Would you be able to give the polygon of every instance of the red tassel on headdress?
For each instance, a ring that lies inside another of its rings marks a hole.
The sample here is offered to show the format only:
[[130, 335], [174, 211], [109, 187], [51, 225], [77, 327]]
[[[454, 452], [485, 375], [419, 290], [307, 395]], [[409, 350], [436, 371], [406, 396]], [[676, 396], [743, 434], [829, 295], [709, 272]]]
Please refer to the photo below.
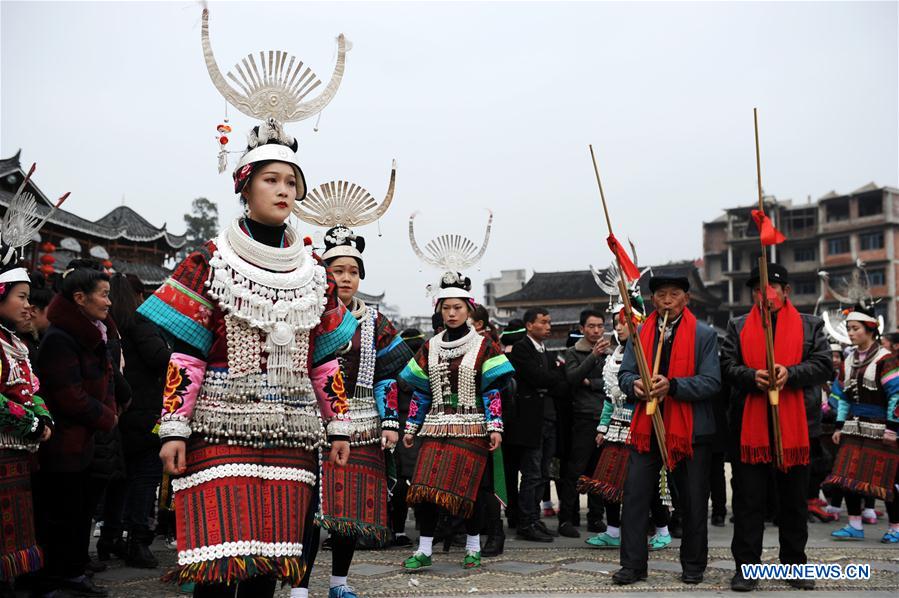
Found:
[[607, 239], [608, 246], [615, 255], [626, 278], [631, 282], [640, 278], [640, 272], [627, 253], [617, 240], [613, 234], [610, 234]]
[[779, 230], [775, 228], [769, 217], [762, 210], [752, 210], [752, 217], [758, 227], [760, 234], [761, 243], [767, 246], [779, 244], [787, 239]]

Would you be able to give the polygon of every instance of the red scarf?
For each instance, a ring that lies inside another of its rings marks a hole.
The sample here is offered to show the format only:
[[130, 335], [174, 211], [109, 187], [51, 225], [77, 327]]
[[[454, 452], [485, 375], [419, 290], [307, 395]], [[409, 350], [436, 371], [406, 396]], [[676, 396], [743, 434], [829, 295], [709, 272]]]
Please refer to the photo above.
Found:
[[[779, 414], [783, 452], [782, 470], [809, 462], [809, 441], [803, 389], [786, 387], [779, 392]], [[767, 392], [753, 391], [745, 397], [741, 433], [741, 462], [751, 464], [772, 462], [772, 448], [769, 441]], [[787, 367], [801, 363], [804, 338], [804, 328], [800, 314], [789, 300], [778, 312], [774, 340], [775, 362]], [[758, 304], [749, 313], [740, 335], [740, 344], [744, 365], [754, 369], [763, 369], [767, 368], [765, 335]]]
[[[668, 469], [673, 469], [682, 458], [692, 458], [693, 415], [691, 403], [667, 396], [661, 404], [666, 434], [666, 441], [668, 452]], [[667, 379], [690, 377], [695, 375], [695, 342], [697, 321], [689, 309], [685, 308], [675, 333], [667, 374]], [[652, 433], [652, 417], [645, 414], [645, 402], [638, 402], [631, 423], [629, 442], [641, 453], [649, 452]], [[658, 312], [654, 311], [639, 330], [640, 341], [651, 368], [654, 354], [653, 347], [658, 328]], [[659, 342], [664, 342], [660, 336]]]

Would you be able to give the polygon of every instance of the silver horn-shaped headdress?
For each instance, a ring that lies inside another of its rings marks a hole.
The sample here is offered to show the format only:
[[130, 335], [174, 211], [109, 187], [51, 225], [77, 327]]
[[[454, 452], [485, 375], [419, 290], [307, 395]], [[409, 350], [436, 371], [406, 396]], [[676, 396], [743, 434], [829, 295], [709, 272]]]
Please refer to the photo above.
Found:
[[[209, 10], [203, 8], [201, 37], [206, 66], [213, 83], [229, 104], [248, 116], [263, 122], [258, 133], [250, 136], [250, 147], [262, 146], [272, 138], [290, 147], [295, 139], [283, 130], [283, 123], [300, 121], [314, 116], [323, 110], [336, 94], [343, 77], [348, 43], [342, 33], [337, 38], [338, 51], [336, 64], [330, 80], [324, 90], [313, 99], [305, 99], [323, 83], [308, 66], [293, 56], [279, 50], [260, 51], [258, 63], [253, 54], [249, 54], [224, 76], [217, 64], [209, 38]], [[219, 173], [225, 170], [227, 161], [220, 153]], [[245, 164], [243, 160], [239, 167]]]
[[[609, 296], [609, 307], [610, 311], [616, 311], [614, 307], [616, 298], [620, 298], [620, 293], [619, 286], [620, 276], [617, 261], [612, 261], [609, 267], [604, 270], [599, 270], [590, 265], [589, 268], [596, 284], [603, 292]], [[640, 270], [640, 278], [632, 282], [630, 286], [631, 294], [635, 292], [639, 296], [639, 280], [647, 273], [652, 273], [651, 267], [647, 267]], [[634, 244], [629, 240], [634, 264], [638, 265], [639, 263]]]
[[37, 202], [33, 194], [24, 190], [37, 167], [33, 164], [12, 199], [0, 225], [0, 274], [0, 284], [15, 282], [31, 282], [27, 270], [18, 267], [10, 268], [23, 257], [24, 249], [34, 239], [36, 234], [69, 195], [68, 191], [41, 217]]
[[[822, 292], [816, 304], [815, 312], [818, 312], [827, 292], [831, 294], [843, 306], [849, 306], [860, 305], [866, 308], [872, 307], [876, 302], [870, 291], [870, 285], [865, 267], [866, 263], [859, 258], [856, 262], [856, 267], [849, 276], [841, 279], [839, 284], [831, 284], [831, 279], [829, 273], [823, 270], [819, 271], [818, 275], [822, 282]], [[824, 321], [826, 333], [833, 339], [845, 345], [851, 344], [846, 327], [846, 314], [841, 307], [831, 309], [826, 309], [820, 314]], [[885, 326], [883, 316], [877, 316], [879, 328], [882, 334]]]
[[[488, 220], [484, 238], [480, 247], [464, 236], [457, 234], [443, 234], [428, 242], [423, 252], [416, 241], [414, 231], [414, 220], [418, 212], [413, 213], [409, 220], [409, 237], [412, 248], [419, 259], [424, 263], [439, 269], [444, 273], [441, 280], [443, 288], [437, 293], [437, 299], [450, 297], [471, 298], [468, 288], [463, 291], [462, 287], [449, 287], [445, 285], [461, 285], [466, 278], [461, 273], [475, 265], [484, 257], [489, 241], [493, 217], [492, 211], [488, 210]], [[429, 291], [433, 293], [433, 287], [428, 285]]]
[[297, 202], [294, 207], [294, 212], [302, 221], [316, 226], [329, 227], [325, 234], [325, 250], [321, 257], [326, 261], [339, 257], [352, 257], [359, 260], [360, 276], [364, 279], [364, 267], [361, 254], [365, 246], [364, 238], [356, 234], [351, 227], [359, 227], [376, 221], [387, 211], [394, 197], [396, 178], [396, 160], [393, 159], [388, 187], [385, 197], [379, 204], [365, 188], [347, 181], [333, 181], [325, 183], [310, 191], [303, 203]]
[[295, 205], [294, 212], [303, 221], [316, 226], [329, 227], [337, 226], [354, 227], [362, 226], [376, 221], [384, 214], [392, 202], [395, 190], [396, 174], [396, 160], [393, 160], [388, 188], [385, 197], [379, 204], [367, 190], [356, 184], [346, 181], [333, 181], [325, 183], [310, 191], [305, 201]]
[[202, 42], [207, 68], [215, 86], [230, 104], [248, 116], [264, 121], [273, 118], [280, 123], [297, 122], [316, 115], [333, 99], [340, 85], [344, 72], [347, 43], [342, 33], [337, 38], [338, 50], [337, 61], [330, 81], [320, 95], [308, 101], [303, 100], [322, 83], [311, 69], [301, 61], [283, 51], [259, 52], [259, 65], [251, 53], [234, 67], [240, 78], [229, 71], [226, 77], [236, 84], [238, 89], [229, 84], [217, 65], [209, 39], [208, 9], [203, 9]]

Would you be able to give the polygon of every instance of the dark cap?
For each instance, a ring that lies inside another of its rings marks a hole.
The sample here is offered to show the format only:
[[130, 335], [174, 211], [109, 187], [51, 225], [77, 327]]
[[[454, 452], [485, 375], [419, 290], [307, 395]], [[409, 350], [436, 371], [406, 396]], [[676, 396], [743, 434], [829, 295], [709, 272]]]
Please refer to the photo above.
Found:
[[650, 292], [654, 293], [659, 289], [665, 286], [671, 285], [680, 288], [685, 292], [689, 292], [690, 286], [688, 279], [686, 277], [666, 276], [651, 276], [649, 283]]
[[[769, 263], [767, 266], [769, 283], [778, 283], [784, 286], [789, 284], [789, 277], [788, 272], [784, 266], [774, 263]], [[747, 287], [752, 288], [760, 282], [760, 276], [759, 267], [757, 266], [751, 270], [749, 279], [746, 284]]]

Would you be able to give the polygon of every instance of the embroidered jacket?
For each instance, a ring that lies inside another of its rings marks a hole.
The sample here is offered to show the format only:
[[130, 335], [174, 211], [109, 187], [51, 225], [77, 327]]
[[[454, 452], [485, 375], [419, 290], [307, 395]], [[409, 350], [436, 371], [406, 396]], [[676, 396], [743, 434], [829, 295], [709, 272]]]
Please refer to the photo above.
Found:
[[503, 431], [502, 410], [500, 391], [515, 371], [499, 346], [473, 330], [457, 341], [443, 342], [445, 331], [428, 340], [400, 374], [400, 378], [415, 388], [404, 433], [440, 437], [476, 437]]
[[381, 429], [399, 430], [396, 378], [402, 368], [412, 357], [412, 353], [390, 320], [372, 306], [364, 306], [365, 312], [350, 344], [337, 352], [340, 364], [345, 377], [352, 431], [351, 440], [355, 443], [379, 442]]
[[168, 370], [159, 430], [160, 438], [187, 437], [193, 432], [201, 434], [209, 441], [258, 446], [289, 445], [312, 449], [323, 440], [322, 421], [327, 427], [328, 437], [344, 438], [350, 434], [345, 380], [334, 353], [351, 340], [358, 324], [337, 298], [335, 282], [308, 247], [297, 257], [299, 273], [265, 271], [237, 255], [225, 232], [188, 256], [162, 286], [139, 308], [139, 312], [177, 339], [189, 345], [195, 354], [173, 353]]
[[853, 372], [852, 362], [857, 350], [845, 360], [844, 368], [839, 377], [834, 383], [831, 390], [831, 397], [837, 401], [836, 427], [843, 429], [848, 433], [855, 433], [857, 424], [853, 423], [847, 429], [847, 422], [855, 418], [861, 418], [870, 422], [881, 424], [894, 431], [899, 431], [899, 360], [883, 347], [873, 347], [877, 353], [868, 365]]
[[35, 394], [39, 389], [39, 381], [33, 371], [28, 355], [28, 347], [20, 339], [5, 328], [0, 328], [0, 449], [15, 449], [35, 452], [38, 448], [38, 440], [46, 426], [53, 426], [53, 420], [43, 400]]

